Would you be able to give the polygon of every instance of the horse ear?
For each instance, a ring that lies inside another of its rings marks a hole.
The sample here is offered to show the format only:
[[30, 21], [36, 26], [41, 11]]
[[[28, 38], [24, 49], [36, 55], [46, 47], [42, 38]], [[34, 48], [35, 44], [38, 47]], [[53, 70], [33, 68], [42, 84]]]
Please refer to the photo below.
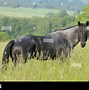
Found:
[[78, 22], [78, 26], [82, 25], [81, 24], [79, 20]]
[[89, 26], [89, 21], [86, 21], [86, 26]]

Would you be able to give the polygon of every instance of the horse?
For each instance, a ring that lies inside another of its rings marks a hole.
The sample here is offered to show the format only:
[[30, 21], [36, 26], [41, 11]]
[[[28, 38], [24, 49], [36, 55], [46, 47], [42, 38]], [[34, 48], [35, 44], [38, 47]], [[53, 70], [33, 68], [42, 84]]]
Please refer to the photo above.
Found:
[[[15, 40], [14, 45], [10, 46], [12, 47], [8, 47], [9, 49], [9, 50], [13, 51], [15, 47], [21, 47], [21, 51], [19, 52], [22, 52], [22, 56], [25, 64], [27, 61], [28, 54], [29, 52], [32, 56], [35, 51], [35, 53], [39, 52], [39, 56], [40, 56], [42, 51], [43, 55], [43, 59], [48, 59], [48, 55], [51, 59], [53, 59], [57, 57], [60, 59], [68, 56], [69, 54], [73, 49], [79, 42], [81, 43], [81, 47], [84, 48], [86, 44], [87, 38], [87, 28], [85, 28], [89, 25], [89, 21], [88, 21], [85, 23], [80, 23], [78, 20], [78, 25], [73, 26], [68, 28], [63, 29], [53, 32], [46, 36], [42, 36], [26, 35], [22, 36]], [[48, 41], [52, 40], [52, 42], [50, 42]], [[13, 56], [12, 54], [11, 56]], [[17, 61], [16, 59], [15, 61]], [[36, 57], [36, 54], [35, 55]], [[45, 57], [47, 58], [44, 58]]]
[[36, 46], [35, 41], [35, 37], [34, 37], [31, 35], [25, 35], [21, 36], [15, 40], [14, 46], [12, 48], [13, 61], [15, 61], [14, 64], [17, 62], [17, 57], [19, 56], [15, 55], [18, 53], [18, 50], [20, 55], [22, 54], [22, 57], [24, 61], [23, 61], [25, 64], [28, 56], [28, 53], [30, 53], [30, 58], [34, 57], [33, 54], [35, 51]]
[[[38, 50], [43, 52], [43, 59], [45, 55], [47, 60], [48, 56], [50, 56], [51, 59], [55, 59], [57, 57], [61, 59], [62, 59], [68, 56], [73, 49], [79, 42], [81, 43], [81, 47], [84, 48], [86, 44], [87, 38], [87, 28], [85, 28], [89, 25], [89, 21], [88, 21], [85, 23], [80, 23], [78, 20], [78, 25], [72, 26], [64, 29], [58, 30], [49, 34], [48, 36], [42, 36], [38, 37], [39, 42], [40, 42], [38, 46], [39, 47], [41, 48]], [[51, 40], [50, 41], [52, 40], [52, 43], [48, 43], [50, 42], [48, 41], [47, 40]], [[46, 43], [45, 41], [44, 43], [44, 40], [46, 37]]]
[[2, 69], [8, 70], [7, 69], [7, 65], [9, 62], [9, 56], [11, 58], [13, 63], [14, 63], [14, 66], [16, 66], [16, 63], [19, 62], [19, 57], [21, 57], [21, 55], [24, 61], [23, 62], [25, 63], [27, 59], [28, 53], [28, 51], [31, 55], [30, 54], [30, 59], [33, 55], [34, 58], [35, 54], [34, 57], [33, 54], [35, 51], [35, 47], [36, 49], [34, 38], [30, 35], [25, 36], [27, 35], [25, 35], [23, 35], [21, 36], [15, 40], [13, 40], [9, 41], [5, 47], [3, 52], [2, 63]]
[[[58, 30], [49, 34], [54, 40], [54, 44], [56, 45], [54, 45], [56, 48], [59, 47], [58, 54], [59, 54], [59, 58], [62, 54], [63, 52], [64, 57], [67, 57], [68, 55], [79, 42], [81, 43], [81, 47], [84, 48], [86, 44], [87, 38], [87, 28], [85, 27], [89, 26], [89, 21], [88, 21], [85, 23], [80, 23], [78, 20], [78, 25], [73, 26], [65, 29]], [[61, 40], [62, 43], [60, 43]], [[64, 37], [64, 41], [63, 39]]]

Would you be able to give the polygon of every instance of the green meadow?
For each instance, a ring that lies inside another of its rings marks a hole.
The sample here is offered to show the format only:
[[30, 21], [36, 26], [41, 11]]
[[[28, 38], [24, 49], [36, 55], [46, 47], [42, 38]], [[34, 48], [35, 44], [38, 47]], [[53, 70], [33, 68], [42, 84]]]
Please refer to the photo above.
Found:
[[[24, 66], [21, 62], [15, 67], [14, 68], [12, 61], [11, 63], [11, 58], [8, 66], [8, 69], [5, 71], [3, 71], [0, 69], [0, 81], [89, 81], [89, 40], [88, 40], [85, 47], [83, 48], [81, 48], [80, 43], [76, 46], [71, 54], [71, 57], [66, 58], [62, 61], [58, 60], [45, 60], [47, 61], [39, 60], [34, 60], [36, 59], [29, 60], [29, 58], [27, 62]], [[7, 42], [0, 42], [0, 67], [1, 69], [2, 64], [1, 63], [2, 59], [1, 61], [3, 51], [5, 46]]]
[[35, 16], [44, 17], [46, 13], [52, 12], [55, 13], [59, 12], [57, 11], [59, 10], [51, 9], [37, 8], [38, 9], [30, 8], [25, 8], [21, 7], [17, 8], [7, 7], [0, 7], [0, 15], [4, 15], [14, 17], [30, 17]]
[[[38, 8], [25, 8], [21, 7], [17, 8], [7, 7], [0, 7], [0, 15], [3, 16], [17, 17], [29, 17], [36, 16], [43, 17], [48, 13], [50, 12], [55, 13], [59, 12], [61, 10], [56, 9], [52, 9]], [[72, 11], [67, 10], [67, 11], [69, 15], [72, 15], [76, 12]]]

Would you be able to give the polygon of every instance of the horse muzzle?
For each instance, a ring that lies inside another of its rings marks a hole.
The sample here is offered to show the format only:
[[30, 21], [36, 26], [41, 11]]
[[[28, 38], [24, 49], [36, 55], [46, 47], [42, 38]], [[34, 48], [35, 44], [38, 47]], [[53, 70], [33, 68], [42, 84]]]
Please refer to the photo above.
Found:
[[81, 42], [81, 47], [84, 48], [86, 44], [87, 43], [82, 44]]

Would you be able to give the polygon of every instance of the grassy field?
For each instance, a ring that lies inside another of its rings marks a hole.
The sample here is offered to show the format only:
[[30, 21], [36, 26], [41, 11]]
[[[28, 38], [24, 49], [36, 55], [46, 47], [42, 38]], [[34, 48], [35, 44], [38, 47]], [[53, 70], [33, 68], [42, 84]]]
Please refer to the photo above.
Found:
[[[13, 63], [12, 64], [11, 59], [7, 70], [8, 71], [3, 71], [3, 72], [0, 70], [0, 81], [89, 81], [89, 40], [88, 40], [85, 48], [81, 48], [80, 43], [74, 48], [73, 53], [72, 52], [70, 59], [69, 57], [65, 59], [64, 60], [63, 62], [59, 60], [53, 60], [55, 61], [50, 60], [44, 61], [32, 59], [33, 60], [28, 60], [28, 62], [24, 65], [21, 63], [14, 68]], [[1, 69], [1, 63], [2, 53], [4, 48], [6, 44], [6, 42], [0, 42], [0, 67]]]
[[[44, 17], [45, 15], [46, 14], [50, 12], [56, 13], [60, 11], [56, 9], [49, 9], [39, 8], [35, 9], [31, 8], [22, 8], [24, 7], [16, 8], [2, 7], [0, 7], [0, 15], [5, 16], [18, 17], [30, 17], [35, 16]], [[68, 11], [67, 10], [68, 14], [73, 15], [74, 11]]]
[[21, 8], [23, 7], [18, 8], [14, 8], [4, 7], [0, 7], [0, 15], [3, 15], [15, 17], [28, 17], [37, 16], [44, 17], [46, 13], [53, 12], [53, 13], [57, 13], [58, 11], [59, 10], [49, 9], [45, 9], [39, 8], [35, 9], [31, 8]]

